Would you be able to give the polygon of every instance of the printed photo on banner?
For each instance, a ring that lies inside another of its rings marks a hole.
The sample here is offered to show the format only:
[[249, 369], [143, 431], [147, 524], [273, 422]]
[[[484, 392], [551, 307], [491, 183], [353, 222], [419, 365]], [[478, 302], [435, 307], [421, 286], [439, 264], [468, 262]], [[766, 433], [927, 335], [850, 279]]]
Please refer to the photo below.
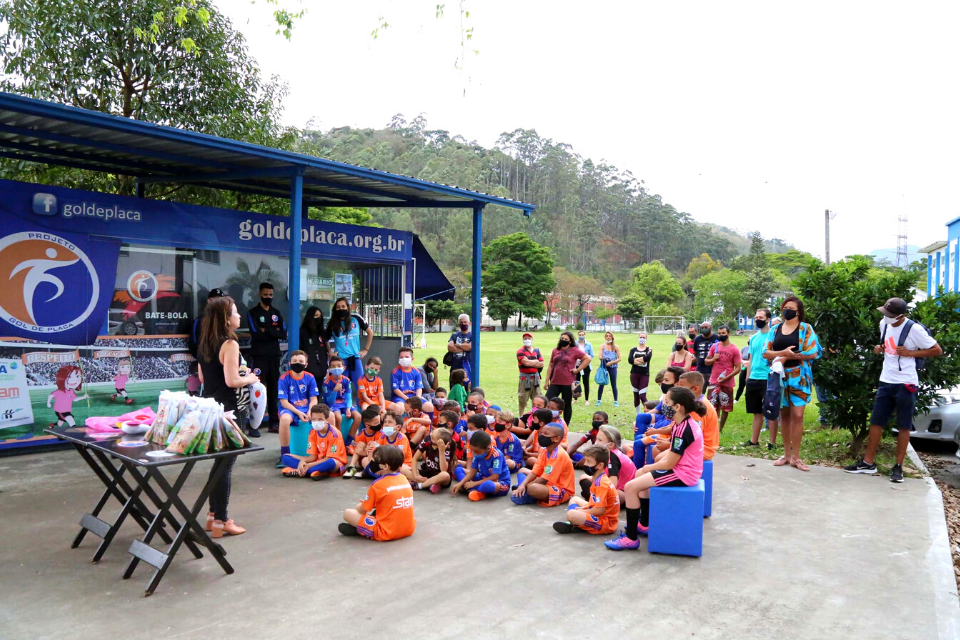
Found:
[[15, 360], [2, 360], [0, 364], [0, 429], [18, 426], [32, 423], [34, 419], [27, 385], [26, 368], [24, 364]]
[[345, 297], [352, 302], [353, 284], [353, 274], [347, 273], [337, 273], [335, 276], [335, 295], [337, 298], [341, 297]]

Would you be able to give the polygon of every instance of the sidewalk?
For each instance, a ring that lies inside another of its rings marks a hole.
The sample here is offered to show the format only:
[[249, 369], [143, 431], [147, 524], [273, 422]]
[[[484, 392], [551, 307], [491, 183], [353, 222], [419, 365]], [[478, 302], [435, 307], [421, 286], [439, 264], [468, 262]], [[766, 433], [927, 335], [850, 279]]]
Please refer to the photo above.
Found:
[[[129, 543], [141, 530], [128, 523], [98, 566], [90, 563], [97, 539], [90, 534], [78, 550], [68, 549], [81, 515], [93, 507], [102, 487], [74, 451], [0, 460], [0, 567], [0, 638], [92, 638], [117, 636], [133, 629], [156, 638], [351, 638], [392, 635], [404, 638], [637, 638], [676, 637], [757, 639], [954, 638], [960, 631], [960, 616], [939, 493], [930, 480], [907, 480], [903, 485], [814, 466], [808, 474], [746, 457], [717, 456], [713, 517], [705, 522], [704, 557], [697, 559], [652, 555], [644, 551], [614, 553], [603, 548], [601, 536], [556, 534], [549, 525], [563, 515], [561, 510], [514, 506], [505, 498], [472, 503], [462, 496], [415, 494], [418, 528], [413, 538], [382, 545], [337, 534], [342, 510], [363, 499], [367, 482], [336, 479], [318, 483], [280, 478], [272, 451], [241, 457], [234, 474], [231, 515], [250, 532], [223, 542], [237, 573], [226, 577], [213, 560], [180, 553], [154, 596], [143, 599], [149, 568], [141, 566], [130, 581], [121, 580]], [[198, 468], [183, 495], [193, 498], [206, 471]], [[269, 449], [276, 449], [275, 435], [260, 439]]]

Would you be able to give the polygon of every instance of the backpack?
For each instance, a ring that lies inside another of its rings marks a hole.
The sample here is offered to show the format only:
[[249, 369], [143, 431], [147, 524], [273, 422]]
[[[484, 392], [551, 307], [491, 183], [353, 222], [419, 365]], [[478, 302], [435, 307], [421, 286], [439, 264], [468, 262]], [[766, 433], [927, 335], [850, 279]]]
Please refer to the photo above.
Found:
[[455, 366], [456, 362], [455, 357], [453, 352], [448, 351], [443, 357], [442, 360], [443, 365], [448, 366], [446, 367], [451, 367]]
[[[904, 326], [901, 331], [898, 341], [898, 347], [904, 346], [906, 338], [914, 325], [918, 325], [925, 331], [930, 334], [929, 330], [925, 326], [918, 322], [907, 319]], [[924, 370], [926, 365], [926, 358], [915, 358], [915, 367], [917, 372]], [[887, 325], [885, 324], [883, 328], [881, 342], [885, 344], [885, 338], [887, 330]], [[902, 370], [900, 363], [900, 356], [898, 356], [898, 370]]]
[[767, 420], [778, 420], [780, 416], [780, 412], [782, 401], [782, 385], [781, 374], [777, 372], [771, 372], [768, 377], [767, 386], [762, 402], [762, 413]]

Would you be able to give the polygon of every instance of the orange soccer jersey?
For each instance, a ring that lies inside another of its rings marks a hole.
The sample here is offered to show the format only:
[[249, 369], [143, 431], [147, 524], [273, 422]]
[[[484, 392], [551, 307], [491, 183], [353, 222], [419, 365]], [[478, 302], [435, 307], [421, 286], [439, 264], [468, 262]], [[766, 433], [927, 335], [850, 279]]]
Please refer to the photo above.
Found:
[[[715, 454], [719, 446], [719, 424], [718, 415], [714, 406], [709, 402], [704, 401], [703, 403], [706, 409], [706, 415], [697, 418], [701, 423], [701, 427], [703, 435], [703, 456], [704, 460], [711, 460]], [[696, 412], [692, 415], [697, 416]]]
[[369, 435], [366, 427], [359, 429], [354, 441], [354, 446], [361, 444], [365, 445], [365, 454], [370, 456], [378, 444], [377, 440], [380, 432], [376, 431]]
[[[378, 541], [394, 540], [410, 536], [414, 533], [416, 525], [413, 502], [413, 492], [407, 479], [402, 474], [390, 473], [376, 480], [371, 484], [361, 507], [366, 513], [361, 520], [357, 528], [360, 534]], [[369, 514], [375, 509], [375, 517]]]
[[404, 433], [409, 437], [416, 433], [421, 426], [427, 426], [430, 430], [432, 425], [426, 425], [423, 423], [414, 421], [413, 418], [429, 418], [430, 416], [421, 412], [420, 416], [405, 415], [403, 419], [404, 429]]
[[532, 471], [534, 475], [542, 478], [550, 485], [554, 485], [565, 491], [568, 497], [574, 494], [575, 478], [573, 463], [563, 447], [557, 445], [552, 454], [546, 449], [542, 449]]
[[376, 440], [377, 446], [382, 446], [387, 444], [396, 446], [400, 448], [404, 455], [404, 464], [408, 466], [412, 466], [412, 452], [408, 438], [402, 433], [396, 433], [392, 442], [380, 431]]
[[326, 435], [322, 436], [313, 428], [308, 437], [308, 455], [316, 455], [318, 460], [329, 458], [336, 460], [342, 465], [346, 464], [347, 460], [346, 449], [341, 432], [332, 425], [327, 428]]
[[[357, 383], [358, 385], [358, 390], [363, 392], [369, 400], [370, 403], [377, 403], [379, 396], [383, 391], [383, 383], [381, 378], [377, 375], [373, 380], [369, 380], [366, 376], [361, 376]], [[362, 408], [366, 408], [365, 404]]]
[[602, 507], [607, 510], [602, 516], [587, 516], [587, 520], [582, 529], [594, 534], [609, 534], [615, 532], [618, 526], [620, 507], [619, 499], [616, 488], [605, 472], [600, 477], [591, 483], [589, 504], [581, 509], [586, 510], [596, 507]]

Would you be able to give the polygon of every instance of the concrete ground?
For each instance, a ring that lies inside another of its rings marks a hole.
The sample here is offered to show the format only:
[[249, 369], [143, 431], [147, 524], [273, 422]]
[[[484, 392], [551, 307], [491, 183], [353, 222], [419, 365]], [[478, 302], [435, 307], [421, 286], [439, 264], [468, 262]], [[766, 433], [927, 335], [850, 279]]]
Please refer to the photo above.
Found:
[[[78, 550], [69, 549], [81, 515], [92, 508], [102, 487], [74, 451], [0, 459], [0, 639], [114, 637], [131, 632], [157, 638], [489, 638], [633, 638], [637, 637], [758, 638], [956, 638], [960, 617], [939, 493], [929, 480], [907, 480], [903, 485], [814, 466], [808, 474], [760, 460], [718, 455], [713, 517], [705, 522], [704, 557], [697, 559], [649, 554], [645, 551], [608, 552], [597, 535], [557, 535], [550, 526], [562, 510], [515, 506], [505, 498], [476, 503], [449, 495], [415, 494], [418, 530], [410, 539], [383, 544], [337, 534], [343, 508], [355, 505], [365, 494], [366, 481], [333, 479], [319, 483], [281, 478], [273, 467], [276, 436], [260, 439], [269, 451], [240, 457], [234, 476], [231, 514], [249, 533], [223, 542], [237, 573], [227, 577], [209, 556], [199, 560], [182, 551], [152, 598], [142, 598], [150, 569], [142, 564], [130, 581], [121, 580], [130, 541], [141, 534], [136, 525], [127, 523], [99, 565], [89, 563], [98, 540], [90, 534]], [[183, 495], [194, 496], [203, 473], [199, 468]]]

